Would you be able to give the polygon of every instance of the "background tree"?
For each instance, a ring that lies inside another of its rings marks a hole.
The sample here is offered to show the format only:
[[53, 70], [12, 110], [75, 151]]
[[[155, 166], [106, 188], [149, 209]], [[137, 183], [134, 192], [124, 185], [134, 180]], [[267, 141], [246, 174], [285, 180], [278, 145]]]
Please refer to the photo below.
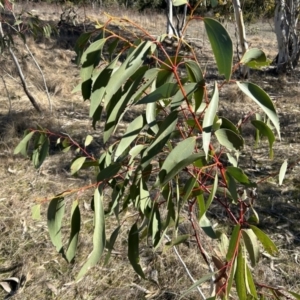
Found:
[[274, 17], [275, 26], [275, 30], [277, 39], [278, 47], [278, 54], [276, 60], [278, 73], [285, 73], [288, 69], [292, 70], [297, 66], [300, 54], [299, 39], [299, 34], [297, 28], [299, 14], [300, 2], [299, 0], [276, 0], [275, 19]]

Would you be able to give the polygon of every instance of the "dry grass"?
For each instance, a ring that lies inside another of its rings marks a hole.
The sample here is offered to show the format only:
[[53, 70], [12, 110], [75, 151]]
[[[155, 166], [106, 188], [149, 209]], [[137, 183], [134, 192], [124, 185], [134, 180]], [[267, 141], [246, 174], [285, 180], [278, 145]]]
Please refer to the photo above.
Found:
[[[126, 257], [127, 247], [127, 236], [130, 224], [130, 218], [126, 217], [112, 257], [108, 265], [104, 266], [102, 261], [77, 285], [73, 281], [92, 248], [92, 212], [89, 205], [93, 191], [78, 192], [68, 198], [68, 205], [77, 197], [80, 201], [80, 206], [83, 220], [78, 255], [74, 264], [68, 265], [56, 252], [49, 239], [46, 224], [47, 197], [63, 191], [89, 185], [94, 179], [91, 174], [83, 173], [77, 178], [72, 177], [69, 170], [70, 162], [75, 154], [61, 155], [54, 149], [40, 170], [35, 170], [29, 161], [21, 157], [13, 155], [13, 151], [26, 128], [34, 127], [38, 124], [57, 133], [67, 133], [81, 142], [88, 133], [94, 135], [97, 143], [93, 145], [96, 156], [101, 151], [100, 132], [93, 132], [88, 115], [88, 102], [84, 103], [79, 94], [70, 94], [79, 81], [79, 70], [71, 61], [75, 56], [75, 52], [68, 49], [62, 49], [55, 40], [36, 43], [28, 37], [28, 45], [45, 73], [54, 108], [53, 115], [45, 112], [42, 117], [36, 114], [23, 92], [11, 60], [7, 54], [0, 58], [0, 68], [9, 94], [10, 102], [0, 79], [0, 183], [1, 193], [0, 200], [0, 267], [8, 267], [16, 263], [22, 263], [22, 267], [10, 272], [1, 274], [1, 278], [26, 275], [25, 287], [21, 288], [15, 299], [172, 299], [178, 299], [181, 292], [190, 286], [191, 282], [172, 249], [162, 251], [155, 253], [146, 245], [142, 245], [141, 254], [141, 262], [148, 277], [153, 279], [146, 282], [138, 278], [130, 266]], [[257, 280], [275, 286], [283, 286], [300, 292], [300, 273], [298, 263], [300, 235], [299, 213], [300, 197], [299, 164], [295, 163], [295, 167], [289, 170], [283, 187], [278, 187], [275, 180], [270, 178], [262, 183], [258, 191], [257, 209], [261, 216], [261, 227], [270, 234], [280, 249], [280, 256], [273, 260], [264, 256], [260, 265], [255, 272]], [[277, 171], [284, 159], [295, 160], [299, 157], [299, 125], [300, 109], [299, 88], [297, 84], [298, 69], [293, 77], [289, 77], [287, 82], [281, 82], [277, 79], [266, 74], [254, 74], [252, 79], [273, 96], [281, 118], [283, 141], [275, 145], [275, 157], [273, 161], [267, 160], [268, 150], [265, 143], [258, 149], [246, 148], [242, 160], [243, 166], [254, 179], [263, 178]], [[40, 75], [22, 45], [22, 41], [16, 40], [15, 51], [24, 69], [30, 89], [43, 109], [47, 112], [48, 105]], [[220, 114], [228, 115], [236, 121], [253, 109], [253, 102], [243, 96], [234, 88], [221, 90]], [[177, 247], [181, 256], [196, 279], [207, 273], [207, 269], [194, 243]], [[276, 42], [266, 23], [259, 23], [261, 28], [258, 33], [250, 36], [252, 47], [259, 47], [266, 51], [269, 57], [273, 57], [276, 52]], [[151, 14], [141, 15], [129, 11], [125, 13], [133, 21], [147, 27], [153, 35], [164, 33], [164, 15]], [[202, 48], [199, 58], [204, 67], [213, 60], [204, 33], [203, 28], [192, 26], [188, 33]], [[33, 9], [44, 20], [58, 20], [59, 8], [35, 4], [25, 9]], [[41, 221], [34, 221], [31, 217], [31, 209], [37, 200], [43, 203]], [[87, 15], [92, 19], [100, 17], [100, 11], [88, 11]], [[107, 232], [108, 237], [116, 225], [113, 221], [108, 221]], [[182, 231], [191, 232], [188, 220], [183, 223]], [[194, 292], [185, 299], [199, 299], [199, 294]], [[124, 16], [123, 10], [113, 10], [111, 14]], [[251, 144], [252, 129], [247, 128], [246, 133]], [[218, 208], [212, 208], [211, 217], [215, 218], [218, 213]], [[234, 36], [232, 24], [227, 24], [230, 34]], [[203, 291], [207, 293], [208, 285], [203, 285]], [[79, 9], [80, 17], [84, 19], [83, 11]], [[1, 291], [0, 296], [6, 295]]]

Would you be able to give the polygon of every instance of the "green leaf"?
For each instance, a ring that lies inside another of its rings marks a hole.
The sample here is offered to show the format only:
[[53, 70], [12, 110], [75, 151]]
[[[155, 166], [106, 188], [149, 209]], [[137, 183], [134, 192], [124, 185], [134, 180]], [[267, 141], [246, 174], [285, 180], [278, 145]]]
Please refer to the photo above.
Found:
[[267, 93], [258, 86], [252, 83], [246, 82], [237, 82], [237, 84], [239, 88], [243, 93], [249, 97], [260, 106], [272, 122], [275, 127], [280, 139], [280, 127], [278, 115], [277, 116], [276, 110], [272, 101]]
[[147, 53], [153, 43], [149, 41], [144, 41], [133, 50], [122, 64], [113, 74], [108, 82], [106, 91], [105, 102], [108, 103], [112, 97], [127, 80], [129, 78], [138, 70], [146, 58], [147, 57]]
[[[133, 95], [140, 84], [147, 69], [147, 66], [143, 66], [136, 71], [128, 80], [124, 86], [120, 88], [116, 94], [112, 96], [111, 100], [108, 104], [107, 109], [107, 113], [103, 138], [104, 143], [110, 138], [112, 133], [116, 130], [116, 126], [117, 126], [124, 113], [128, 108], [133, 100]], [[106, 96], [105, 100], [106, 102]]]
[[161, 220], [160, 215], [159, 208], [156, 202], [154, 205], [152, 217], [152, 237], [152, 241], [153, 247], [156, 247], [160, 241], [161, 224]]
[[91, 144], [91, 143], [93, 140], [93, 136], [89, 135], [87, 135], [85, 140], [84, 145], [86, 147]]
[[105, 247], [106, 238], [105, 237], [105, 220], [103, 204], [103, 191], [101, 186], [95, 190], [94, 197], [94, 223], [93, 246], [93, 250], [77, 276], [76, 280], [77, 282], [82, 279], [83, 276], [87, 273], [89, 269], [96, 265], [100, 259]]
[[141, 163], [142, 163], [142, 168], [145, 168], [150, 162], [161, 150], [165, 145], [167, 141], [168, 141], [171, 134], [174, 130], [176, 125], [178, 116], [178, 112], [176, 111], [172, 111], [166, 118], [161, 125], [158, 132], [155, 137], [154, 141], [150, 144], [148, 148], [144, 151]]
[[243, 170], [237, 167], [232, 166], [228, 166], [226, 169], [227, 172], [238, 182], [244, 185], [254, 187], [257, 185], [255, 184], [251, 183], [248, 177], [244, 172]]
[[165, 245], [170, 246], [170, 247], [178, 245], [184, 243], [186, 241], [190, 238], [190, 234], [183, 234], [185, 235], [180, 235], [170, 241], [166, 242]]
[[217, 236], [213, 228], [212, 227], [210, 220], [207, 218], [205, 214], [200, 218], [199, 225], [206, 234], [208, 236], [213, 239], [216, 239], [217, 237]]
[[145, 115], [143, 114], [134, 119], [128, 126], [125, 133], [122, 138], [116, 150], [115, 155], [115, 160], [125, 151], [139, 134], [145, 125], [146, 124]]
[[279, 185], [282, 185], [282, 183], [286, 173], [288, 164], [288, 160], [286, 159], [281, 166], [279, 174]]
[[246, 281], [245, 266], [245, 260], [242, 253], [242, 249], [240, 247], [239, 249], [237, 259], [237, 266], [236, 270], [235, 275], [236, 288], [239, 299], [247, 299]]
[[128, 257], [131, 264], [136, 273], [142, 277], [145, 280], [145, 276], [139, 262], [139, 233], [138, 228], [136, 223], [134, 223], [130, 230], [128, 238]]
[[34, 205], [31, 209], [32, 215], [33, 220], [39, 220], [37, 221], [41, 220], [40, 209], [41, 205], [39, 204]]
[[220, 248], [221, 253], [225, 258], [228, 251], [229, 243], [228, 237], [223, 233], [221, 233], [219, 237], [219, 242], [220, 240], [219, 246], [219, 250]]
[[84, 163], [86, 159], [86, 157], [80, 157], [76, 159], [72, 164], [70, 168], [71, 172], [72, 176], [73, 175], [79, 171]]
[[146, 104], [155, 102], [159, 100], [164, 99], [171, 98], [177, 92], [179, 88], [177, 83], [165, 83], [146, 96], [136, 103], [136, 105], [142, 104]]
[[186, 183], [183, 189], [183, 197], [182, 195], [183, 202], [185, 202], [189, 199], [194, 187], [196, 183], [196, 178], [194, 177], [190, 177]]
[[178, 143], [178, 144], [171, 152], [167, 157], [164, 162], [161, 168], [161, 170], [159, 174], [159, 179], [161, 184], [163, 184], [165, 178], [171, 171], [173, 169], [182, 161], [187, 158], [191, 156], [194, 151], [195, 151], [196, 139], [195, 137], [190, 137]]
[[94, 115], [96, 115], [100, 108], [99, 108], [103, 100], [106, 90], [107, 85], [115, 67], [118, 61], [119, 56], [117, 56], [113, 61], [104, 68], [101, 72], [97, 74], [96, 79], [94, 75], [93, 80], [93, 84], [92, 93], [90, 98], [91, 102], [89, 114], [90, 117], [93, 117], [93, 121], [97, 116]]
[[29, 133], [22, 139], [14, 150], [14, 154], [16, 154], [20, 153], [24, 156], [28, 155], [27, 154], [27, 146], [30, 139], [31, 139], [35, 132], [33, 131], [32, 131]]
[[100, 58], [100, 51], [103, 47], [106, 41], [106, 39], [100, 39], [89, 46], [83, 54], [81, 59], [82, 67], [80, 73], [80, 75], [82, 83], [81, 87], [84, 100], [89, 99], [91, 95], [92, 87], [92, 78], [91, 80], [93, 70], [98, 63]]
[[245, 264], [246, 272], [246, 277], [245, 284], [246, 282], [246, 287], [248, 291], [254, 298], [255, 299], [259, 299], [257, 293], [255, 284], [250, 270], [247, 264]]
[[244, 139], [239, 135], [238, 135], [234, 132], [228, 129], [220, 129], [215, 132], [215, 136], [216, 136], [220, 144], [227, 148], [229, 150], [240, 150], [243, 148], [244, 144]]
[[239, 244], [240, 234], [240, 225], [238, 224], [234, 227], [229, 244], [228, 251], [226, 257], [226, 258], [228, 262], [231, 261], [234, 256], [236, 252], [236, 250]]
[[227, 81], [229, 81], [231, 76], [231, 72], [233, 57], [233, 46], [232, 41], [228, 33], [224, 27], [217, 21], [211, 18], [203, 18], [207, 34], [211, 44], [215, 59], [218, 67], [219, 73], [224, 75]]
[[197, 84], [195, 83], [189, 83], [183, 86], [183, 90], [185, 94], [185, 97], [183, 94], [181, 90], [182, 89], [179, 89], [172, 99], [171, 104], [171, 110], [174, 110], [181, 106], [182, 102], [186, 99], [190, 100], [190, 99], [197, 88]]
[[250, 48], [252, 49], [248, 49], [243, 56], [240, 62], [241, 64], [248, 65], [250, 61], [251, 62], [256, 62], [260, 63], [262, 62], [266, 62], [267, 60], [265, 53], [261, 50], [257, 48]]
[[258, 262], [259, 258], [259, 248], [257, 238], [252, 229], [243, 229], [242, 232], [244, 243], [249, 254], [250, 259], [252, 267], [255, 267]]
[[185, 61], [184, 64], [186, 68], [188, 77], [191, 82], [198, 83], [202, 82], [204, 79], [202, 71], [199, 65], [196, 61], [191, 61], [191, 60], [189, 61]]
[[202, 283], [211, 279], [217, 272], [213, 273], [212, 273], [204, 275], [202, 278], [196, 281], [195, 282], [190, 288], [183, 292], [184, 293], [180, 296], [179, 300], [185, 297], [189, 294], [198, 286]]
[[238, 135], [240, 135], [240, 133], [238, 129], [231, 121], [224, 117], [219, 117], [220, 122], [221, 120], [220, 128], [223, 129], [228, 129], [232, 131]]
[[37, 141], [35, 144], [35, 150], [33, 151], [32, 158], [33, 163], [35, 168], [39, 168], [42, 164], [46, 157], [47, 157], [49, 149], [49, 140], [46, 134], [40, 134], [40, 136], [37, 136]]
[[77, 200], [73, 202], [71, 213], [71, 231], [68, 246], [66, 253], [66, 257], [68, 261], [69, 262], [73, 261], [73, 260], [75, 256], [78, 243], [78, 239], [80, 230], [81, 219], [80, 212], [78, 204], [78, 200]]
[[64, 255], [62, 240], [61, 235], [62, 221], [64, 214], [65, 205], [65, 201], [63, 197], [61, 197], [57, 196], [51, 200], [48, 207], [47, 216], [47, 224], [50, 237], [51, 240], [53, 244], [56, 248], [57, 252], [61, 253]]
[[226, 289], [226, 291], [227, 299], [231, 298], [230, 297], [230, 293], [232, 286], [236, 271], [237, 261], [237, 260], [236, 258], [231, 266], [230, 274], [229, 276], [228, 283]]
[[272, 149], [275, 138], [274, 134], [268, 125], [262, 121], [256, 120], [252, 120], [251, 122], [254, 126], [259, 132], [260, 135], [265, 136], [268, 138], [270, 151], [269, 154], [270, 158], [273, 159], [273, 149]]
[[97, 181], [100, 182], [110, 179], [118, 173], [122, 165], [119, 163], [113, 163], [115, 164], [110, 164], [109, 166], [105, 168], [100, 171], [97, 177]]
[[[182, 170], [193, 163], [201, 158], [204, 158], [205, 154], [203, 152], [199, 152], [199, 153], [192, 154], [188, 157], [182, 160], [181, 160], [176, 164], [175, 165], [173, 160], [173, 168], [166, 170], [165, 167], [162, 167], [160, 172], [159, 175], [159, 180], [161, 187], [173, 178]], [[172, 167], [171, 162], [168, 166], [168, 167]]]
[[106, 265], [108, 262], [112, 251], [116, 240], [118, 236], [121, 226], [118, 226], [113, 232], [110, 237], [109, 241], [106, 246], [106, 247], [108, 250], [108, 252], [105, 259], [104, 265]]
[[212, 130], [213, 130], [213, 125], [217, 110], [218, 109], [219, 95], [217, 83], [215, 82], [214, 92], [211, 100], [205, 113], [203, 121], [203, 131], [202, 135], [203, 143], [203, 149], [206, 155], [206, 160], [208, 155], [210, 142]]
[[218, 175], [216, 172], [215, 176], [213, 186], [209, 195], [209, 197], [206, 203], [205, 209], [205, 213], [208, 210], [215, 196], [217, 190], [218, 184]]
[[230, 173], [226, 170], [225, 175], [226, 179], [227, 187], [230, 193], [234, 203], [237, 203], [238, 199], [237, 188], [236, 183], [234, 179]]
[[278, 250], [276, 246], [272, 240], [262, 231], [258, 228], [256, 226], [250, 225], [250, 227], [253, 231], [257, 237], [258, 239], [262, 244], [264, 248], [270, 255], [274, 255], [274, 254], [278, 253]]

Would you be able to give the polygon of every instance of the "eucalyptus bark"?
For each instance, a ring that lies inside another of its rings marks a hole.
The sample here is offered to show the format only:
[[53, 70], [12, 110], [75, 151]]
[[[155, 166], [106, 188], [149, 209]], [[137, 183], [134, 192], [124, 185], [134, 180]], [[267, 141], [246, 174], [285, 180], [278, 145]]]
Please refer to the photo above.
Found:
[[299, 41], [299, 37], [297, 33], [297, 28], [299, 13], [300, 4], [300, 0], [277, 0], [276, 4], [274, 21], [275, 25], [275, 31], [277, 39], [278, 49], [278, 54], [276, 59], [277, 69], [278, 73], [285, 73], [289, 70], [293, 70], [297, 66], [300, 54]]
[[[238, 33], [239, 41], [241, 47], [242, 53], [242, 57], [248, 49], [248, 43], [246, 38], [246, 34], [243, 17], [243, 12], [241, 8], [240, 1], [238, 0], [233, 0], [234, 11], [237, 29]], [[249, 68], [246, 66], [242, 66], [242, 70], [241, 71], [244, 78], [248, 77], [249, 73]]]

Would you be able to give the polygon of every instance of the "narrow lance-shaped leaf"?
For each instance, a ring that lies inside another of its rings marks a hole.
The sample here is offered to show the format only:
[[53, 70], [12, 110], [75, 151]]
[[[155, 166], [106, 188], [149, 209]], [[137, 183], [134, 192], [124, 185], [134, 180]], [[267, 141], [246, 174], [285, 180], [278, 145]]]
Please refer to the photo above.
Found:
[[226, 169], [227, 172], [236, 180], [240, 183], [243, 184], [247, 186], [256, 186], [256, 184], [252, 184], [249, 179], [247, 175], [243, 172], [243, 170], [237, 167], [232, 166], [228, 166]]
[[161, 184], [163, 183], [165, 178], [168, 174], [173, 169], [183, 160], [189, 157], [195, 151], [196, 139], [195, 137], [190, 137], [178, 143], [178, 144], [171, 152], [167, 157], [164, 162], [161, 168], [161, 170], [159, 174], [159, 179]]
[[235, 275], [236, 288], [239, 299], [247, 299], [247, 293], [245, 279], [246, 281], [245, 264], [245, 260], [243, 256], [242, 249], [242, 247], [240, 247], [238, 252], [237, 261], [237, 266], [236, 270]]
[[172, 98], [171, 105], [171, 110], [174, 110], [180, 107], [183, 102], [186, 98], [187, 98], [189, 102], [193, 95], [193, 94], [196, 90], [198, 88], [196, 83], [189, 83], [185, 85], [184, 84], [183, 89], [185, 96], [184, 96], [182, 91], [180, 88], [177, 92]]
[[252, 267], [255, 267], [259, 259], [259, 248], [256, 235], [253, 233], [252, 229], [243, 229], [242, 232], [243, 240], [247, 250], [248, 251]]
[[100, 73], [93, 77], [93, 84], [92, 93], [90, 97], [91, 102], [90, 107], [89, 116], [93, 117], [93, 121], [96, 117], [98, 116], [96, 116], [102, 106], [101, 105], [102, 102], [106, 91], [106, 87], [113, 72], [114, 68], [115, 68], [118, 61], [119, 56], [117, 56], [114, 60], [103, 69]]
[[86, 147], [90, 145], [93, 140], [93, 136], [89, 135], [87, 135], [85, 140], [84, 145]]
[[216, 136], [218, 141], [221, 145], [225, 147], [229, 150], [233, 150], [237, 151], [242, 149], [244, 145], [244, 140], [241, 135], [239, 135], [232, 131], [228, 129], [220, 129], [215, 132], [215, 136]]
[[267, 124], [259, 120], [252, 120], [251, 122], [258, 131], [260, 135], [265, 136], [268, 138], [270, 151], [269, 154], [270, 158], [273, 159], [273, 149], [272, 149], [275, 138], [274, 134], [270, 128]]
[[205, 113], [203, 121], [203, 131], [202, 135], [203, 141], [203, 149], [207, 158], [209, 150], [209, 147], [213, 125], [216, 114], [218, 107], [219, 99], [219, 95], [217, 83], [215, 81], [215, 86], [213, 95], [211, 100]]
[[82, 82], [81, 87], [82, 93], [84, 100], [89, 99], [91, 95], [92, 85], [92, 73], [99, 60], [100, 56], [100, 51], [104, 45], [106, 41], [106, 39], [100, 39], [89, 46], [83, 54], [81, 59], [82, 67], [80, 73], [81, 80]]
[[70, 170], [71, 168], [71, 174], [73, 175], [79, 171], [84, 163], [86, 159], [86, 157], [80, 157], [76, 159], [72, 164]]
[[258, 239], [262, 244], [265, 249], [270, 255], [274, 255], [274, 254], [278, 253], [278, 250], [276, 246], [272, 240], [262, 231], [258, 228], [256, 226], [250, 225], [250, 227], [253, 231], [257, 237]]
[[122, 138], [116, 150], [115, 155], [115, 160], [126, 150], [135, 139], [138, 135], [145, 125], [146, 121], [145, 119], [145, 115], [140, 115], [131, 122], [128, 126], [125, 133]]
[[21, 153], [24, 156], [28, 155], [27, 154], [27, 147], [28, 143], [34, 134], [35, 132], [32, 131], [28, 133], [20, 142], [17, 146], [14, 151], [14, 155], [15, 154]]
[[154, 140], [148, 148], [144, 151], [142, 159], [142, 168], [145, 168], [150, 162], [153, 157], [159, 153], [164, 146], [168, 140], [171, 134], [174, 130], [177, 122], [178, 114], [176, 111], [172, 111], [174, 112], [171, 112], [160, 126], [159, 130]]
[[38, 160], [39, 161], [35, 164], [35, 168], [39, 168], [42, 164], [48, 155], [50, 142], [49, 143], [49, 139], [44, 133], [43, 137], [43, 141], [39, 149]]
[[33, 220], [41, 220], [40, 209], [41, 204], [37, 204], [35, 205], [31, 208], [32, 216]]
[[171, 98], [177, 92], [179, 88], [177, 83], [166, 83], [161, 86], [157, 88], [152, 92], [146, 96], [136, 103], [136, 105], [142, 104], [146, 104], [155, 102], [159, 100], [164, 99]]
[[131, 264], [136, 273], [142, 277], [144, 280], [145, 278], [145, 276], [139, 262], [139, 235], [138, 228], [136, 223], [134, 223], [130, 230], [128, 238], [128, 257]]
[[105, 102], [108, 103], [111, 98], [124, 83], [129, 78], [135, 73], [142, 64], [146, 57], [149, 49], [153, 42], [145, 41], [140, 44], [137, 48], [132, 51], [125, 60], [120, 67], [111, 77], [108, 83], [106, 91]]
[[104, 131], [103, 138], [104, 144], [111, 136], [111, 135], [116, 129], [121, 117], [123, 116], [123, 112], [126, 111], [127, 107], [134, 99], [132, 99], [133, 95], [141, 82], [145, 73], [147, 69], [147, 66], [143, 66], [136, 71], [129, 79], [123, 87], [120, 87], [120, 90], [114, 95], [112, 97], [107, 108], [107, 114]]
[[248, 291], [254, 298], [254, 299], [258, 299], [258, 297], [255, 284], [250, 270], [247, 264], [245, 264], [246, 272], [246, 278], [245, 283], [246, 281], [246, 287]]
[[226, 258], [229, 263], [234, 256], [236, 252], [236, 248], [239, 247], [240, 231], [240, 226], [239, 224], [235, 225], [235, 226], [231, 235], [231, 238], [229, 244], [228, 251], [226, 257]]
[[113, 232], [110, 237], [108, 244], [106, 245], [108, 249], [108, 252], [105, 259], [104, 265], [106, 265], [108, 262], [112, 251], [116, 240], [118, 236], [121, 226], [118, 226]]
[[101, 186], [95, 190], [94, 197], [94, 223], [93, 246], [93, 251], [89, 256], [86, 262], [81, 269], [75, 281], [81, 280], [83, 276], [87, 273], [89, 269], [96, 265], [100, 259], [105, 247], [106, 238], [105, 237], [105, 220], [103, 204], [103, 191]]
[[282, 185], [283, 180], [285, 176], [287, 170], [288, 162], [286, 158], [281, 166], [279, 174], [279, 185]]
[[207, 34], [210, 41], [216, 62], [218, 67], [219, 73], [224, 75], [227, 81], [229, 81], [231, 76], [231, 72], [233, 57], [233, 46], [232, 41], [228, 33], [224, 27], [217, 21], [211, 18], [204, 18], [204, 22]]
[[64, 255], [61, 235], [62, 221], [64, 214], [65, 205], [65, 201], [63, 197], [57, 197], [53, 198], [49, 204], [47, 214], [47, 224], [50, 237], [51, 240], [53, 244], [56, 248], [57, 252], [61, 253]]
[[159, 208], [156, 202], [154, 205], [152, 217], [152, 241], [153, 247], [156, 247], [160, 241], [161, 224], [161, 220], [160, 215]]
[[252, 83], [246, 82], [237, 82], [237, 84], [240, 90], [246, 95], [259, 105], [269, 118], [272, 122], [275, 127], [280, 139], [280, 129], [279, 118], [276, 112], [276, 110], [272, 101], [267, 93], [258, 86]]
[[194, 283], [190, 288], [183, 292], [184, 293], [180, 296], [179, 300], [185, 298], [186, 300], [186, 296], [191, 293], [194, 289], [202, 283], [211, 279], [218, 271], [216, 272], [204, 275], [203, 277], [196, 281]]
[[68, 246], [66, 253], [66, 257], [69, 263], [73, 260], [75, 256], [78, 243], [78, 238], [79, 236], [81, 219], [80, 212], [78, 204], [78, 200], [77, 200], [73, 202], [71, 214], [71, 231]]

